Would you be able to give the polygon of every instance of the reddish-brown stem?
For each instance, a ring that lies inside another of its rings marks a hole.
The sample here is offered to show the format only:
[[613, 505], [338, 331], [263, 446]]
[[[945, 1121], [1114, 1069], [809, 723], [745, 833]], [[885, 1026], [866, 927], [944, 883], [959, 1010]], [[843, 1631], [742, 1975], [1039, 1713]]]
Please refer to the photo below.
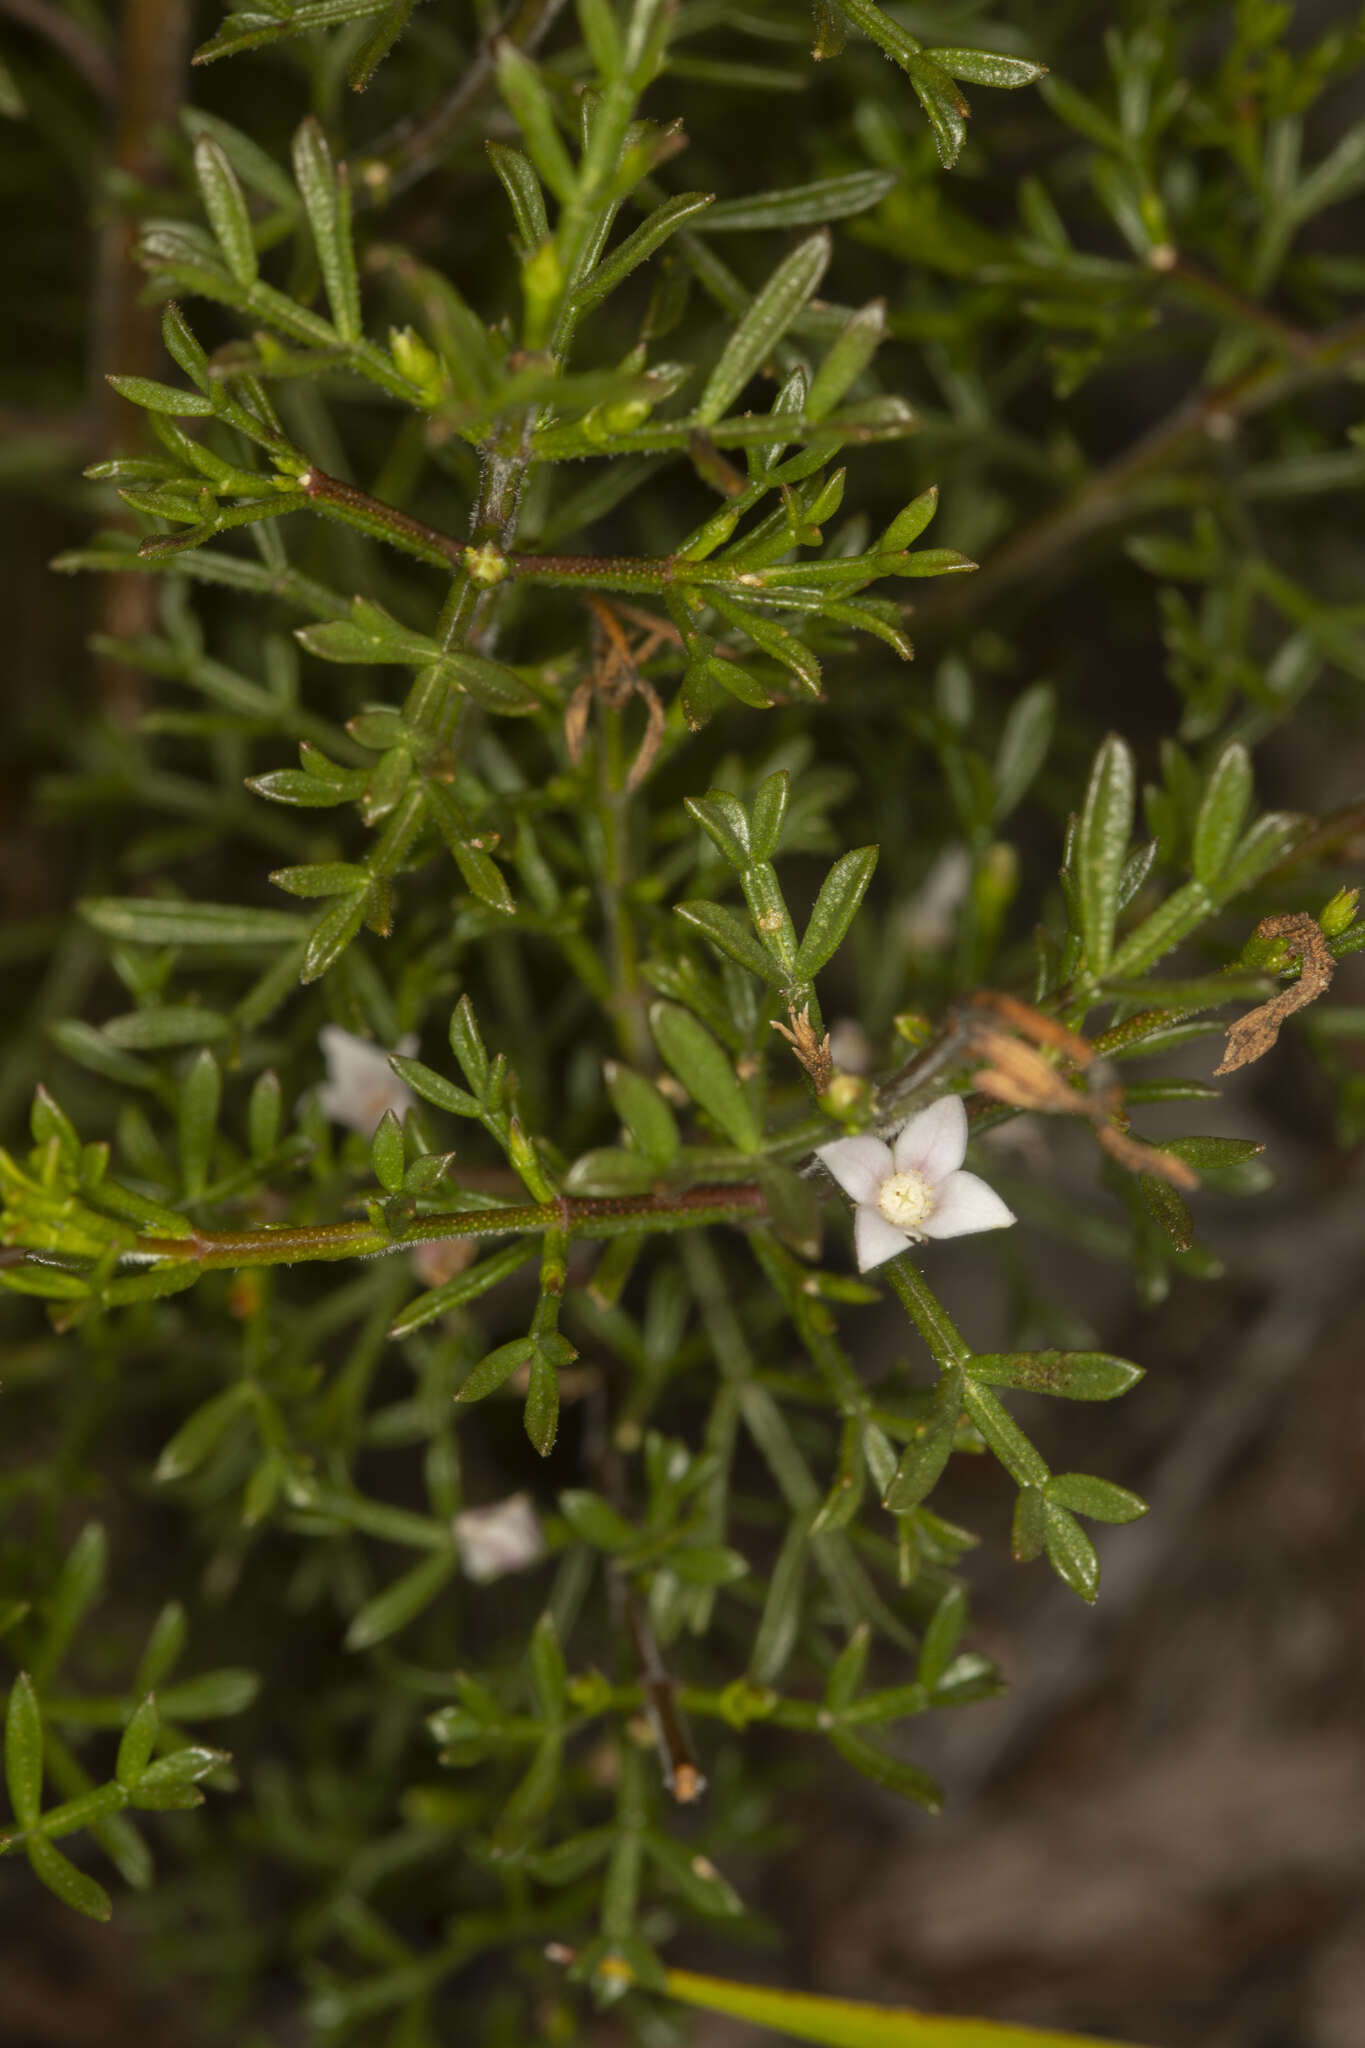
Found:
[[142, 1236], [131, 1250], [134, 1257], [215, 1269], [326, 1261], [376, 1255], [443, 1238], [561, 1230], [570, 1236], [597, 1237], [744, 1221], [767, 1214], [764, 1196], [756, 1183], [737, 1183], [644, 1195], [596, 1197], [561, 1196], [553, 1202], [467, 1211], [417, 1218], [391, 1231], [366, 1221], [327, 1225], [266, 1227], [237, 1232], [193, 1231], [182, 1237]]

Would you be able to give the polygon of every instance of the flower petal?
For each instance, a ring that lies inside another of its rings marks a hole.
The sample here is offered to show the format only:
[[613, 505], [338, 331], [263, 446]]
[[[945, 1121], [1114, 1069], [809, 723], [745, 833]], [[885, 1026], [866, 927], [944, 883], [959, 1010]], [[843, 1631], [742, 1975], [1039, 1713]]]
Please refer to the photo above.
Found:
[[950, 1095], [941, 1098], [908, 1120], [894, 1142], [894, 1163], [898, 1171], [918, 1171], [935, 1184], [962, 1166], [967, 1144], [967, 1117], [961, 1097]]
[[935, 1208], [921, 1226], [924, 1236], [935, 1239], [948, 1238], [1003, 1227], [1014, 1223], [1016, 1218], [998, 1194], [976, 1175], [965, 1171], [957, 1171], [949, 1175], [938, 1187]]
[[904, 1252], [910, 1244], [909, 1236], [887, 1221], [875, 1207], [860, 1203], [855, 1212], [855, 1248], [859, 1272], [865, 1272]]
[[874, 1136], [841, 1138], [816, 1149], [816, 1156], [844, 1191], [858, 1203], [874, 1203], [882, 1185], [893, 1171], [891, 1150]]

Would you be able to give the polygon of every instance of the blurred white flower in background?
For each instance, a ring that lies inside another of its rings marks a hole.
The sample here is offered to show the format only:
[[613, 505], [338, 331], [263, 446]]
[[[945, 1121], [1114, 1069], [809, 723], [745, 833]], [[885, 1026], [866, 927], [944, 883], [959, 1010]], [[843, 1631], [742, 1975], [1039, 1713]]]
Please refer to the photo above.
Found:
[[464, 1573], [477, 1583], [487, 1583], [536, 1563], [545, 1553], [544, 1535], [528, 1494], [520, 1492], [489, 1505], [460, 1512], [453, 1520], [454, 1535]]
[[869, 1072], [873, 1064], [873, 1047], [861, 1023], [857, 1019], [841, 1018], [834, 1022], [829, 1031], [829, 1046], [830, 1056], [836, 1069], [856, 1075], [863, 1075]]
[[[318, 1095], [324, 1116], [369, 1138], [387, 1110], [392, 1109], [400, 1119], [415, 1102], [411, 1092], [390, 1067], [386, 1050], [333, 1024], [322, 1027], [318, 1039], [327, 1064], [327, 1078]], [[393, 1050], [408, 1058], [417, 1052], [418, 1040], [414, 1034], [406, 1034]]]
[[906, 947], [915, 952], [939, 952], [951, 942], [956, 933], [958, 917], [971, 883], [972, 863], [966, 847], [954, 843], [938, 855], [920, 886], [897, 914], [894, 926]]

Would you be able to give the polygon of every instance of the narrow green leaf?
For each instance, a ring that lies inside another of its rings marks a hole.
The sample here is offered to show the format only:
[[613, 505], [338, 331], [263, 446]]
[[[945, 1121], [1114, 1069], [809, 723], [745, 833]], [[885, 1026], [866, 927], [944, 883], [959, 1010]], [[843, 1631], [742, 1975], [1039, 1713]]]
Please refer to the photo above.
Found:
[[1217, 885], [1239, 839], [1252, 798], [1252, 774], [1250, 758], [1244, 743], [1234, 738], [1225, 745], [1208, 778], [1193, 834], [1192, 862], [1196, 878], [1210, 888]]
[[878, 542], [878, 553], [893, 553], [908, 549], [933, 520], [938, 507], [939, 494], [937, 486], [929, 486], [904, 508], [884, 531]]
[[1124, 1487], [1091, 1475], [1070, 1473], [1056, 1475], [1047, 1483], [1046, 1496], [1048, 1501], [1076, 1513], [1108, 1523], [1124, 1524], [1138, 1519], [1148, 1512], [1147, 1504], [1137, 1495]]
[[818, 366], [810, 387], [806, 408], [807, 418], [818, 421], [829, 415], [871, 363], [886, 333], [886, 308], [884, 299], [874, 299], [853, 312], [841, 333], [837, 335]]
[[[212, 382], [206, 353], [193, 333], [179, 307], [172, 301], [167, 304], [162, 313], [162, 338], [167, 351], [201, 392], [207, 395], [211, 392]], [[136, 464], [130, 464], [126, 473], [131, 477], [136, 476]], [[98, 466], [114, 475], [115, 464]], [[147, 473], [156, 474], [153, 467]], [[86, 475], [93, 475], [93, 471], [87, 470]]]
[[674, 1004], [657, 1001], [650, 1010], [651, 1031], [667, 1064], [701, 1109], [708, 1115], [726, 1137], [740, 1152], [756, 1152], [762, 1144], [762, 1134], [755, 1112], [720, 1044], [693, 1014]]
[[253, 1085], [248, 1108], [248, 1145], [253, 1162], [260, 1164], [272, 1155], [278, 1143], [282, 1113], [282, 1087], [278, 1076], [273, 1069], [267, 1069], [259, 1075]]
[[232, 1717], [249, 1709], [260, 1692], [260, 1680], [254, 1672], [236, 1667], [224, 1667], [164, 1688], [158, 1695], [158, 1703], [164, 1720], [179, 1722]]
[[528, 254], [541, 248], [549, 236], [549, 225], [542, 186], [531, 161], [520, 149], [494, 141], [487, 141], [485, 146], [494, 169], [508, 197], [524, 252]]
[[949, 1459], [963, 1404], [963, 1376], [959, 1368], [944, 1372], [934, 1395], [930, 1413], [906, 1447], [893, 1480], [884, 1497], [884, 1507], [893, 1512], [903, 1512], [918, 1505], [931, 1492]]
[[1097, 977], [1105, 972], [1113, 955], [1120, 879], [1132, 829], [1135, 779], [1133, 756], [1123, 739], [1111, 734], [1097, 752], [1076, 837], [1074, 867], [1079, 899], [1080, 926], [1088, 968]]
[[252, 1387], [247, 1380], [237, 1382], [196, 1409], [164, 1446], [152, 1474], [158, 1483], [168, 1483], [188, 1476], [200, 1467], [212, 1453], [240, 1412], [252, 1404]]
[[935, 1609], [923, 1638], [916, 1669], [916, 1680], [931, 1693], [949, 1667], [967, 1619], [966, 1595], [960, 1586], [952, 1585], [946, 1590]]
[[1265, 1143], [1257, 1140], [1197, 1135], [1162, 1141], [1160, 1149], [1169, 1152], [1201, 1172], [1242, 1165], [1264, 1153]]
[[320, 124], [310, 115], [295, 130], [292, 153], [293, 167], [308, 218], [336, 332], [347, 346], [361, 340], [363, 333], [359, 290], [350, 220], [350, 195], [347, 168], [335, 164]]
[[530, 1366], [534, 1354], [539, 1348], [537, 1338], [528, 1334], [496, 1348], [485, 1355], [474, 1367], [457, 1392], [457, 1400], [464, 1402], [481, 1400], [499, 1389], [520, 1366]]
[[391, 0], [347, 66], [347, 82], [353, 91], [360, 92], [366, 89], [379, 65], [390, 52], [406, 27], [416, 4], [416, 0]]
[[43, 1767], [43, 1739], [41, 1715], [37, 1696], [28, 1674], [21, 1671], [11, 1685], [6, 1717], [5, 1748], [6, 1782], [11, 1805], [20, 1828], [32, 1829], [40, 1817]]
[[135, 1051], [163, 1050], [188, 1045], [200, 1045], [229, 1036], [233, 1028], [231, 1019], [221, 1013], [192, 1004], [154, 1006], [111, 1019], [102, 1028], [105, 1037], [120, 1049]]
[[755, 793], [750, 816], [750, 850], [753, 861], [770, 861], [779, 847], [790, 791], [790, 777], [786, 770], [779, 770], [766, 778]]
[[362, 890], [349, 897], [338, 898], [318, 917], [311, 930], [300, 971], [299, 980], [306, 985], [318, 980], [335, 964], [358, 933], [366, 915], [368, 891]]
[[1297, 814], [1275, 812], [1265, 814], [1250, 827], [1236, 847], [1220, 879], [1218, 892], [1220, 900], [1225, 901], [1249, 888], [1265, 874], [1279, 864], [1309, 829], [1309, 820]]
[[646, 1851], [654, 1862], [671, 1880], [686, 1901], [698, 1911], [709, 1916], [732, 1918], [741, 1915], [745, 1909], [741, 1898], [706, 1857], [661, 1834], [651, 1831], [643, 1837]]
[[785, 1668], [797, 1639], [802, 1614], [809, 1538], [805, 1520], [799, 1516], [791, 1522], [772, 1571], [750, 1657], [749, 1676], [757, 1686], [772, 1686]]
[[551, 1728], [539, 1744], [526, 1773], [499, 1816], [494, 1829], [492, 1841], [495, 1856], [504, 1860], [517, 1859], [529, 1847], [539, 1823], [553, 1802], [562, 1766], [563, 1736], [559, 1728]]
[[999, 824], [1014, 810], [1032, 784], [1045, 759], [1051, 740], [1055, 714], [1055, 693], [1051, 685], [1041, 682], [1022, 692], [1011, 707], [998, 746], [993, 771], [995, 791], [993, 818]]
[[848, 852], [836, 862], [823, 883], [796, 956], [797, 974], [808, 980], [823, 967], [843, 941], [874, 873], [878, 857], [877, 846], [868, 846]]
[[1046, 1541], [1047, 1517], [1046, 1497], [1040, 1487], [1027, 1486], [1021, 1489], [1017, 1497], [1012, 1521], [1011, 1552], [1017, 1562], [1029, 1562], [1041, 1555]]
[[337, 785], [297, 769], [285, 769], [247, 778], [245, 786], [255, 794], [267, 800], [304, 808], [321, 808], [336, 807], [361, 795], [365, 778], [357, 774], [353, 785]]
[[217, 1131], [222, 1085], [221, 1070], [212, 1052], [205, 1046], [192, 1063], [179, 1089], [177, 1107], [178, 1148], [183, 1196], [186, 1202], [195, 1202], [207, 1186]]
[[676, 905], [675, 910], [678, 917], [701, 934], [739, 965], [775, 987], [783, 986], [787, 978], [773, 956], [755, 938], [749, 924], [727, 906], [709, 902], [694, 902]]
[[235, 905], [193, 903], [151, 898], [87, 898], [79, 904], [80, 915], [95, 929], [117, 942], [157, 946], [199, 945], [237, 947], [294, 943], [307, 931], [307, 920], [294, 913]]
[[839, 1755], [862, 1774], [881, 1787], [934, 1813], [941, 1809], [942, 1796], [938, 1786], [930, 1776], [906, 1760], [893, 1756], [846, 1730], [836, 1728], [830, 1735], [831, 1744]]
[[209, 396], [195, 392], [187, 392], [144, 377], [124, 375], [110, 375], [106, 380], [118, 394], [149, 411], [179, 417], [212, 415], [215, 408]]
[[1044, 1501], [1044, 1540], [1048, 1557], [1059, 1577], [1086, 1602], [1092, 1604], [1097, 1596], [1099, 1581], [1099, 1561], [1093, 1544], [1072, 1514], [1062, 1505], [1049, 1501]]
[[102, 1886], [81, 1870], [42, 1836], [34, 1836], [26, 1845], [31, 1866], [42, 1883], [69, 1907], [96, 1921], [107, 1921], [112, 1915], [112, 1903]]
[[1040, 1455], [995, 1396], [972, 1382], [969, 1365], [962, 1392], [962, 1405], [996, 1456], [1019, 1485], [1043, 1486], [1048, 1479], [1048, 1468]]
[[980, 50], [961, 48], [933, 48], [924, 53], [952, 77], [965, 82], [1003, 89], [1016, 89], [1036, 82], [1048, 74], [1046, 66], [1023, 59]]
[[694, 417], [706, 426], [719, 420], [742, 391], [814, 293], [827, 267], [830, 253], [830, 238], [824, 231], [803, 241], [778, 265], [752, 301], [732, 333], [704, 389]]
[[824, 2048], [1102, 2048], [1096, 2038], [955, 2015], [944, 2016], [738, 1982], [671, 1969], [666, 1972], [663, 1989], [677, 2001], [772, 2030], [786, 2039], [822, 2044]]
[[479, 1105], [475, 1097], [421, 1062], [395, 1054], [390, 1056], [389, 1063], [395, 1073], [421, 1098], [454, 1115], [468, 1118], [478, 1116]]
[[467, 1302], [477, 1298], [511, 1275], [536, 1252], [534, 1239], [524, 1239], [505, 1247], [439, 1286], [417, 1297], [395, 1319], [388, 1334], [395, 1339], [401, 1339]]
[[183, 1652], [187, 1633], [185, 1612], [179, 1601], [169, 1601], [159, 1612], [150, 1632], [140, 1660], [132, 1690], [136, 1694], [145, 1694], [158, 1688], [174, 1666]]
[[941, 162], [948, 169], [954, 165], [965, 143], [968, 106], [949, 73], [925, 56], [920, 54], [906, 66], [914, 90], [930, 122]]
[[714, 1588], [733, 1583], [749, 1574], [749, 1564], [740, 1552], [723, 1545], [688, 1543], [669, 1550], [666, 1561], [667, 1568], [686, 1584], [704, 1588]]
[[611, 255], [589, 272], [574, 292], [574, 308], [580, 315], [605, 300], [634, 270], [667, 241], [686, 223], [706, 214], [713, 204], [711, 194], [687, 193], [669, 199], [653, 210], [635, 230], [621, 242]]
[[594, 1148], [574, 1161], [564, 1179], [564, 1190], [570, 1194], [616, 1196], [647, 1193], [655, 1184], [656, 1172], [649, 1160], [638, 1152], [617, 1148]]
[[713, 788], [702, 798], [685, 798], [685, 809], [702, 828], [724, 858], [738, 873], [743, 874], [759, 857], [753, 851], [748, 814], [739, 798], [727, 791]]
[[604, 1069], [607, 1087], [614, 1108], [652, 1168], [659, 1173], [666, 1172], [678, 1159], [681, 1145], [676, 1119], [671, 1106], [652, 1081], [618, 1062], [608, 1061]]
[[540, 1717], [547, 1721], [559, 1721], [564, 1717], [567, 1694], [567, 1667], [553, 1614], [548, 1609], [539, 1616], [531, 1633], [528, 1654], [537, 1707]]
[[442, 666], [450, 670], [460, 688], [487, 709], [501, 716], [525, 716], [540, 708], [534, 693], [508, 666], [457, 648], [443, 657]]
[[560, 1509], [575, 1534], [594, 1548], [609, 1552], [627, 1551], [639, 1541], [638, 1531], [600, 1495], [585, 1489], [569, 1489], [558, 1495]]
[[257, 281], [258, 263], [250, 216], [236, 173], [220, 145], [208, 135], [201, 135], [194, 145], [194, 168], [202, 200], [214, 233], [232, 275], [245, 290]]
[[160, 1721], [155, 1699], [149, 1695], [135, 1709], [126, 1726], [118, 1749], [115, 1770], [116, 1781], [126, 1790], [131, 1789], [150, 1764]]
[[69, 1550], [46, 1608], [46, 1625], [40, 1648], [31, 1664], [36, 1684], [46, 1686], [62, 1660], [81, 1620], [102, 1594], [106, 1575], [108, 1546], [106, 1533], [102, 1524], [92, 1521], [84, 1526]]
[[531, 1354], [527, 1394], [523, 1412], [523, 1422], [526, 1435], [540, 1456], [548, 1457], [555, 1443], [559, 1413], [559, 1384], [556, 1366], [542, 1344], [537, 1344]]
[[385, 1110], [372, 1136], [370, 1151], [370, 1163], [376, 1179], [387, 1194], [394, 1195], [402, 1191], [405, 1169], [405, 1150], [402, 1124], [391, 1106]]
[[1177, 1189], [1164, 1178], [1149, 1174], [1141, 1174], [1137, 1179], [1148, 1210], [1178, 1252], [1188, 1252], [1194, 1244], [1194, 1222], [1189, 1207]]
[[817, 226], [866, 211], [880, 202], [899, 180], [897, 171], [871, 170], [850, 173], [783, 190], [758, 193], [712, 205], [701, 225], [701, 231], [778, 230]]
[[1102, 1353], [1049, 1351], [1020, 1354], [977, 1354], [971, 1359], [971, 1377], [989, 1386], [1009, 1387], [1076, 1400], [1095, 1401], [1112, 1399], [1130, 1390], [1143, 1376], [1143, 1369], [1123, 1359]]
[[831, 1668], [826, 1685], [824, 1703], [829, 1711], [837, 1714], [851, 1704], [862, 1685], [870, 1648], [871, 1638], [869, 1625], [864, 1622], [855, 1628]]
[[229, 1761], [228, 1752], [190, 1743], [146, 1766], [132, 1789], [132, 1805], [148, 1810], [173, 1810], [199, 1804], [201, 1798], [186, 1796], [199, 1781]]
[[552, 101], [538, 70], [509, 37], [502, 38], [497, 44], [497, 69], [499, 89], [522, 134], [531, 162], [550, 191], [562, 202], [569, 200], [576, 183], [576, 173], [558, 129]]
[[345, 1649], [352, 1651], [368, 1649], [387, 1639], [425, 1611], [455, 1573], [457, 1561], [453, 1549], [433, 1552], [365, 1603], [352, 1618], [345, 1635]]

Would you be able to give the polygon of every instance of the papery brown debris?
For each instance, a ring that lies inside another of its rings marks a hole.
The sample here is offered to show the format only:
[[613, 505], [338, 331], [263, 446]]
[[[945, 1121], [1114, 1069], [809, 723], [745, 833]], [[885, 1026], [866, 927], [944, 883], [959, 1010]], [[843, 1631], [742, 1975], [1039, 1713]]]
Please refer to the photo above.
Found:
[[[655, 689], [640, 673], [640, 666], [664, 644], [681, 640], [672, 624], [626, 604], [610, 605], [591, 592], [585, 600], [594, 617], [597, 630], [597, 647], [592, 669], [575, 688], [565, 712], [565, 734], [571, 761], [577, 765], [582, 756], [592, 699], [596, 693], [614, 710], [623, 710], [632, 695], [639, 695], [646, 707], [646, 729], [625, 783], [625, 794], [632, 794], [647, 776], [656, 758], [665, 732], [665, 713]], [[632, 648], [623, 619], [639, 629], [644, 637]]]
[[[1092, 1123], [1100, 1147], [1128, 1172], [1155, 1176], [1182, 1190], [1199, 1186], [1199, 1174], [1179, 1157], [1133, 1138], [1123, 1126], [1123, 1090], [1110, 1076], [1111, 1069], [1084, 1039], [1020, 1000], [1000, 992], [982, 990], [972, 996], [973, 1008], [992, 1010], [1009, 1023], [1015, 1036], [980, 1015], [969, 1019], [966, 1036], [969, 1052], [986, 1062], [973, 1076], [973, 1086], [981, 1093], [1018, 1109], [1084, 1117]], [[1084, 1088], [1073, 1087], [1037, 1048], [1046, 1047], [1060, 1054], [1065, 1065], [1084, 1074]]]
[[810, 1077], [818, 1093], [823, 1093], [834, 1073], [829, 1034], [818, 1037], [812, 1024], [807, 1004], [800, 1013], [789, 1011], [789, 1025], [771, 1019], [771, 1028], [780, 1033], [792, 1046], [797, 1058]]
[[1289, 954], [1300, 962], [1300, 978], [1229, 1026], [1225, 1056], [1214, 1072], [1221, 1077], [1261, 1058], [1275, 1046], [1283, 1020], [1325, 993], [1334, 978], [1335, 962], [1327, 940], [1317, 920], [1307, 913], [1289, 913], [1263, 918], [1256, 927], [1256, 936], [1267, 940], [1282, 939]]

